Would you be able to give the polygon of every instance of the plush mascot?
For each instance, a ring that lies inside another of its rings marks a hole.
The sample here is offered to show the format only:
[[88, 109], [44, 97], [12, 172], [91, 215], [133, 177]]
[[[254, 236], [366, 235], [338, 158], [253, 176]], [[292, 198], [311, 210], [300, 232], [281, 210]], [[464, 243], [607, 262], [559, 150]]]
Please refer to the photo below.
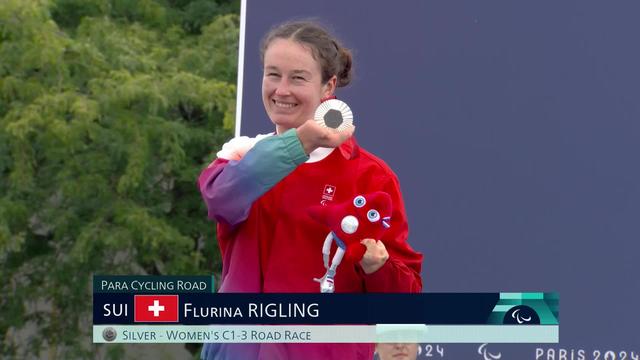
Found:
[[[366, 247], [360, 243], [362, 239], [370, 238], [379, 240], [384, 230], [390, 227], [392, 204], [390, 196], [386, 192], [379, 191], [357, 196], [349, 201], [341, 203], [314, 206], [309, 209], [309, 215], [318, 222], [328, 227], [329, 232], [325, 239], [322, 250], [324, 265], [327, 270], [323, 277], [315, 280], [320, 283], [320, 292], [325, 293], [331, 293], [335, 290], [334, 279], [337, 268], [345, 255], [347, 261], [356, 262], [361, 260], [366, 251]], [[337, 249], [330, 264], [329, 260], [332, 241], [337, 243]]]

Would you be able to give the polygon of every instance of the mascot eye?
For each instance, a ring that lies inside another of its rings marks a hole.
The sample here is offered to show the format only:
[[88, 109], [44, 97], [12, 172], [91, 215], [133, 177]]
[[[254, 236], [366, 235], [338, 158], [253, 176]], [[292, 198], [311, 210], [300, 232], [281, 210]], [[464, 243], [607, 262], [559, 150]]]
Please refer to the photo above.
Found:
[[374, 209], [367, 211], [367, 217], [370, 222], [375, 222], [379, 220], [380, 219], [380, 215], [378, 211]]
[[355, 207], [359, 208], [363, 207], [366, 203], [366, 198], [365, 200], [364, 196], [358, 195], [360, 196], [355, 197], [353, 203]]

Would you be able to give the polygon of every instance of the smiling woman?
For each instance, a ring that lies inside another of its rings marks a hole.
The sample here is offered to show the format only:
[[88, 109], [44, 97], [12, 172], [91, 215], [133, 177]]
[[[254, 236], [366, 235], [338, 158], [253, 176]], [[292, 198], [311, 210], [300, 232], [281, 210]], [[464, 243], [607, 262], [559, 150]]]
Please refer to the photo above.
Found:
[[[317, 292], [321, 290], [314, 278], [328, 271], [341, 279], [335, 285], [335, 292], [419, 292], [422, 286], [420, 275], [422, 255], [413, 251], [407, 243], [408, 228], [404, 206], [397, 177], [383, 161], [358, 146], [353, 136], [353, 125], [341, 131], [322, 126], [313, 120], [315, 111], [324, 99], [333, 97], [336, 89], [350, 83], [352, 58], [350, 52], [323, 28], [312, 22], [296, 22], [279, 25], [265, 36], [261, 51], [264, 69], [262, 84], [262, 98], [266, 113], [276, 129], [275, 134], [253, 138], [241, 137], [230, 140], [199, 178], [200, 191], [207, 205], [209, 218], [217, 221], [219, 246], [224, 260], [220, 292]], [[389, 195], [392, 205], [389, 227], [378, 240], [363, 235], [355, 241], [364, 254], [360, 260], [348, 261], [336, 269], [329, 268], [323, 258], [323, 243], [327, 236], [327, 228], [310, 217], [308, 211], [312, 206], [338, 204], [375, 191], [382, 191]], [[372, 359], [373, 344], [270, 344], [205, 344], [203, 359]]]
[[265, 54], [264, 75], [262, 85], [262, 95], [265, 108], [270, 119], [276, 126], [277, 133], [280, 134], [291, 128], [296, 128], [312, 117], [321, 99], [329, 96], [334, 92], [336, 82], [335, 75], [327, 83], [322, 82], [319, 65], [313, 58], [309, 50], [299, 43], [284, 39], [277, 39], [272, 42]]

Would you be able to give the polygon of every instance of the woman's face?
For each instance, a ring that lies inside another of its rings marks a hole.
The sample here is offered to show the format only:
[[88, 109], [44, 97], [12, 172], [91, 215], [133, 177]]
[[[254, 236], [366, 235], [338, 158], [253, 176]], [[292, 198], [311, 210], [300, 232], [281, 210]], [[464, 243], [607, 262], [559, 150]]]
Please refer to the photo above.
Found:
[[267, 113], [271, 120], [276, 126], [277, 133], [281, 133], [289, 129], [298, 127], [307, 120], [312, 119], [316, 109], [322, 98], [332, 95], [336, 85], [336, 76], [332, 77], [326, 84], [322, 84], [320, 64], [314, 59], [311, 50], [297, 42], [286, 39], [275, 39], [268, 46], [264, 55], [264, 70], [262, 86], [262, 98]]
[[376, 351], [380, 359], [381, 360], [414, 360], [417, 358], [418, 348], [418, 343], [377, 343], [376, 346]]

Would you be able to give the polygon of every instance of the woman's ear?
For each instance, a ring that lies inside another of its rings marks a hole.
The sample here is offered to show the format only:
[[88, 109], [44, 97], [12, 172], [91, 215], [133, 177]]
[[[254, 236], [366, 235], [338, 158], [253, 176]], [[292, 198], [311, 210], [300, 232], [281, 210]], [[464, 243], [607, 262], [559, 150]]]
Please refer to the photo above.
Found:
[[323, 87], [323, 98], [333, 96], [336, 88], [337, 83], [337, 79], [336, 75], [333, 75], [327, 82]]

